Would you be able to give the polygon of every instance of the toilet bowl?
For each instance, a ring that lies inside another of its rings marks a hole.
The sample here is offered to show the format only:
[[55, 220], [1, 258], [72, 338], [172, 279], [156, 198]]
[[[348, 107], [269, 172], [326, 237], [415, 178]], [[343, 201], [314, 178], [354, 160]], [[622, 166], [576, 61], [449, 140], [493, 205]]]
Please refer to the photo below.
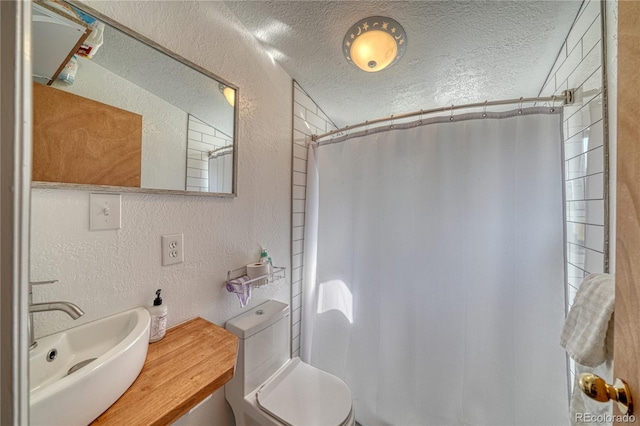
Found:
[[284, 303], [272, 300], [259, 305], [248, 312], [227, 321], [225, 328], [239, 337], [239, 344], [235, 375], [232, 380], [225, 385], [225, 396], [233, 410], [237, 426], [257, 425], [264, 426], [279, 425], [302, 426], [355, 426], [355, 418], [350, 391], [346, 384], [339, 378], [303, 362], [298, 357], [290, 359], [290, 339], [289, 306]]

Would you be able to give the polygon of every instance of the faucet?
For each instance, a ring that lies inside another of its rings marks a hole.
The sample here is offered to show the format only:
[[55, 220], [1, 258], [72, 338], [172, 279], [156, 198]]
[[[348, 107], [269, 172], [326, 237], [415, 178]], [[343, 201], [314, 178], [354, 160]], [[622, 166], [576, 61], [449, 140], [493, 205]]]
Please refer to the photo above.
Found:
[[48, 280], [50, 281], [29, 282], [29, 306], [28, 329], [28, 333], [30, 344], [30, 350], [34, 349], [37, 345], [34, 337], [33, 324], [33, 312], [41, 312], [57, 310], [65, 312], [73, 319], [76, 319], [85, 314], [79, 307], [72, 303], [59, 301], [55, 302], [41, 303], [32, 303], [32, 285], [52, 284], [58, 282], [58, 280]]

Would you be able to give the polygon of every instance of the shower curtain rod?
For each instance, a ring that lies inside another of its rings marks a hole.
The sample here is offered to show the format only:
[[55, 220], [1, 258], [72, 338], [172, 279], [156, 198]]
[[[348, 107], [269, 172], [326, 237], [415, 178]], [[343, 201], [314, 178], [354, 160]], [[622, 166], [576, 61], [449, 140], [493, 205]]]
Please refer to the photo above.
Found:
[[233, 148], [233, 145], [228, 145], [223, 147], [212, 150], [208, 152], [208, 158], [210, 158], [215, 155], [222, 155], [232, 153], [230, 152], [226, 152], [219, 154], [219, 152], [225, 150], [229, 149], [231, 152]]
[[562, 92], [560, 96], [540, 97], [524, 98], [494, 101], [487, 101], [479, 103], [475, 103], [460, 105], [453, 105], [449, 106], [423, 110], [380, 118], [359, 123], [354, 125], [348, 126], [319, 135], [312, 135], [311, 137], [313, 142], [318, 142], [319, 140], [335, 134], [351, 130], [357, 128], [392, 120], [408, 118], [423, 115], [439, 112], [447, 112], [462, 109], [514, 104], [519, 104], [535, 102], [563, 102], [563, 105], [570, 105], [574, 103], [574, 99], [575, 89], [570, 89]]

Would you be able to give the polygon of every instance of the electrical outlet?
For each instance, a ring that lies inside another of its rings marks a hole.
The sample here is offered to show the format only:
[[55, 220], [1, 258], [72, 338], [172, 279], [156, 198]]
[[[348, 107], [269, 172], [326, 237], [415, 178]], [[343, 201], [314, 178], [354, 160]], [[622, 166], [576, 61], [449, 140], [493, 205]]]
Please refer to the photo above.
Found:
[[181, 263], [184, 261], [183, 244], [183, 234], [173, 234], [171, 235], [165, 235], [161, 237], [162, 243], [162, 265], [165, 266], [173, 264]]

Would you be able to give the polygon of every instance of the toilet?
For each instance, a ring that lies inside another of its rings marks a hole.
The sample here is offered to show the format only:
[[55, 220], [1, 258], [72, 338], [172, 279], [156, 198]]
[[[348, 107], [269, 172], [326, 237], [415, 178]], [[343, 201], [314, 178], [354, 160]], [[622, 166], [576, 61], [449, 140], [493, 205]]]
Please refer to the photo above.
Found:
[[239, 337], [239, 344], [235, 375], [225, 386], [225, 396], [233, 410], [237, 426], [259, 425], [264, 426], [279, 425], [302, 426], [355, 426], [355, 417], [350, 390], [344, 382], [338, 378], [303, 362], [298, 357], [290, 359], [290, 338], [289, 305], [278, 301], [270, 300], [237, 317], [226, 322], [225, 328]]

